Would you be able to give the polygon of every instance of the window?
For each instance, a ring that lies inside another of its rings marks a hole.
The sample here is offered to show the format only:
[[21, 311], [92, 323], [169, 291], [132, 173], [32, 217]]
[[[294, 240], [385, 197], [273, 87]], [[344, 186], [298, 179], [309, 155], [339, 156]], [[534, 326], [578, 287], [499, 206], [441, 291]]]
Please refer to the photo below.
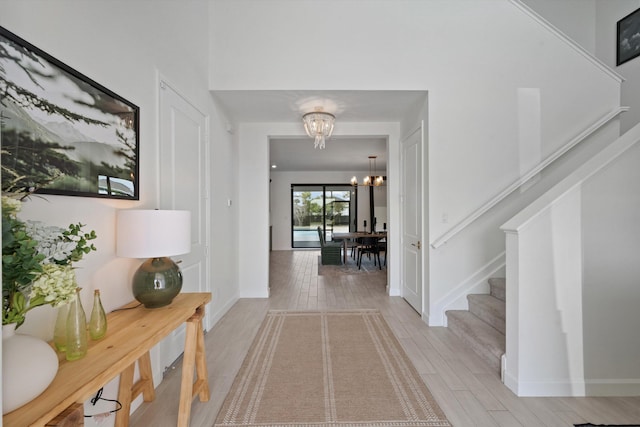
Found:
[[357, 188], [350, 185], [303, 185], [293, 184], [291, 189], [292, 199], [292, 248], [316, 248], [320, 247], [317, 227], [320, 226], [325, 234], [327, 240], [331, 240], [332, 232], [344, 232], [353, 231], [356, 215]]

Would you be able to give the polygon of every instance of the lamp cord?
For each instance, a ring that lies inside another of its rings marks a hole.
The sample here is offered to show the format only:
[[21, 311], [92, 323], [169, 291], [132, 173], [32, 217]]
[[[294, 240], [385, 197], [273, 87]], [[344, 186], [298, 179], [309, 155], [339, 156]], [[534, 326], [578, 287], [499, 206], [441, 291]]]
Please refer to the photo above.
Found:
[[97, 421], [100, 421], [108, 417], [112, 413], [114, 413], [122, 409], [122, 404], [118, 400], [112, 399], [102, 398], [103, 388], [100, 388], [96, 394], [90, 401], [95, 407], [98, 401], [102, 400], [110, 402], [116, 402], [116, 408], [112, 410], [106, 412], [90, 415], [84, 415], [85, 418], [93, 418]]
[[130, 307], [120, 308], [112, 310], [112, 312], [118, 311], [131, 310], [139, 307], [143, 304], [141, 303], [140, 303], [132, 307]]

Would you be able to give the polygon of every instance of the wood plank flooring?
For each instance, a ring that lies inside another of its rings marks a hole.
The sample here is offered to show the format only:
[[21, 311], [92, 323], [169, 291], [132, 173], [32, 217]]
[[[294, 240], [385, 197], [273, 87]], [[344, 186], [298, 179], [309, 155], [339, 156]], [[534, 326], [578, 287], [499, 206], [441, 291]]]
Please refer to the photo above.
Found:
[[[415, 311], [401, 298], [386, 296], [386, 272], [333, 276], [317, 276], [318, 251], [276, 251], [271, 253], [270, 268], [271, 297], [267, 299], [240, 299], [205, 337], [211, 398], [209, 402], [202, 403], [195, 399], [192, 407], [191, 427], [208, 427], [212, 425], [248, 349], [268, 309], [319, 309], [376, 308], [381, 311], [444, 412], [454, 426], [557, 427], [589, 422], [596, 424], [640, 424], [640, 397], [548, 398], [518, 398], [500, 382], [498, 374], [472, 352], [452, 333], [445, 328], [432, 328], [425, 325]], [[155, 401], [142, 404], [131, 417], [131, 426], [176, 426], [180, 386], [181, 363], [177, 362], [175, 368], [167, 373], [164, 380], [157, 388]]]

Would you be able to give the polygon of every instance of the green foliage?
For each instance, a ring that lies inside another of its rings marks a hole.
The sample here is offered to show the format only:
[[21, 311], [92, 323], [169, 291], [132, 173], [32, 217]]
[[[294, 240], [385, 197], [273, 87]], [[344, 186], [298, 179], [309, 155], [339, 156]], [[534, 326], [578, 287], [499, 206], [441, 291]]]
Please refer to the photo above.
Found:
[[[296, 193], [297, 196], [294, 200], [294, 224], [296, 225], [307, 226], [314, 222], [314, 218], [317, 219], [323, 215], [322, 198], [321, 194], [314, 197], [312, 192], [306, 191]], [[321, 202], [319, 203], [314, 203], [314, 200]]]
[[2, 283], [3, 305], [3, 324], [16, 322], [19, 326], [24, 320], [24, 315], [19, 314], [24, 312], [26, 304], [25, 294], [30, 284], [42, 271], [41, 263], [45, 256], [37, 253], [37, 242], [28, 235], [25, 230], [25, 223], [19, 220], [10, 207], [3, 203], [2, 222]]
[[42, 269], [40, 264], [45, 256], [37, 253], [37, 242], [28, 235], [25, 230], [25, 224], [16, 218], [8, 217], [4, 215], [2, 217], [3, 236], [2, 247], [2, 265], [3, 293], [6, 286], [22, 285], [26, 285], [32, 281]]
[[[135, 140], [131, 140], [127, 138], [121, 131], [116, 130], [116, 136], [118, 141], [122, 146], [122, 148], [117, 149], [116, 152], [117, 155], [125, 158], [125, 172], [127, 171], [130, 173], [135, 173], [136, 160], [136, 144]], [[106, 175], [109, 176], [118, 176], [122, 177], [126, 179], [130, 179], [130, 176], [124, 175]]]
[[17, 326], [20, 326], [25, 320], [25, 316], [27, 308], [27, 300], [22, 292], [17, 292], [13, 293], [8, 300], [8, 305], [3, 311], [3, 325], [6, 324], [16, 323]]
[[[95, 231], [86, 232], [82, 230], [83, 224], [70, 224], [66, 230], [55, 227], [44, 227], [45, 235], [33, 228], [33, 223], [26, 224], [17, 217], [21, 201], [2, 195], [2, 287], [3, 301], [2, 324], [16, 323], [18, 327], [24, 322], [26, 314], [30, 309], [46, 304], [60, 304], [73, 293], [76, 286], [72, 263], [81, 260], [84, 255], [96, 250], [96, 246], [89, 242], [97, 238]], [[42, 246], [30, 233], [34, 230], [42, 241]], [[58, 246], [62, 242], [62, 247]]]
[[93, 193], [97, 193], [98, 187], [97, 180], [91, 182], [84, 178], [77, 176], [61, 175], [49, 183], [41, 188], [45, 189], [52, 186], [58, 189], [65, 189], [71, 191], [83, 191]]
[[17, 132], [12, 129], [5, 129], [2, 135], [2, 191], [10, 191], [16, 188], [27, 188], [31, 187], [44, 188], [51, 182], [61, 175], [76, 175], [80, 169], [78, 163], [72, 160], [65, 154], [59, 151], [70, 149], [57, 143], [49, 143], [38, 139], [34, 139], [26, 132]]
[[84, 255], [96, 250], [95, 244], [88, 244], [88, 241], [98, 238], [94, 230], [93, 230], [88, 233], [83, 233], [82, 230], [83, 224], [77, 223], [79, 224], [70, 224], [68, 229], [62, 233], [64, 237], [71, 241], [76, 241], [76, 247], [71, 253], [68, 259], [71, 262], [76, 262], [82, 259]]
[[126, 180], [131, 180], [131, 175], [134, 169], [125, 169], [102, 162], [102, 165], [91, 165], [93, 166], [92, 170], [96, 172], [92, 175], [101, 175], [105, 176], [118, 178]]

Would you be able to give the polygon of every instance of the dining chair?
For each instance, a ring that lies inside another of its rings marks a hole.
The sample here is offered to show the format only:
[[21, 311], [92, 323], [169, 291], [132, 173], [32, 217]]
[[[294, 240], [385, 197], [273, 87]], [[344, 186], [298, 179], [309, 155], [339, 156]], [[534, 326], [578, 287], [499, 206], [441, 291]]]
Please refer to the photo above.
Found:
[[380, 252], [384, 252], [384, 265], [386, 268], [387, 264], [387, 242], [386, 238], [383, 238], [378, 241], [378, 247]]
[[319, 225], [317, 228], [321, 247], [321, 261], [322, 265], [342, 265], [342, 250], [343, 244], [340, 242], [326, 242], [324, 233]]
[[359, 243], [358, 243], [357, 239], [348, 239], [345, 246], [346, 246], [347, 250], [351, 249], [351, 255], [350, 255], [352, 259], [357, 260], [357, 251], [359, 247]]
[[359, 238], [360, 245], [358, 251], [358, 268], [361, 269], [362, 261], [362, 257], [364, 254], [373, 255], [374, 259], [374, 265], [378, 265], [381, 270], [382, 266], [380, 259], [380, 249], [378, 243], [379, 237], [368, 236]]

